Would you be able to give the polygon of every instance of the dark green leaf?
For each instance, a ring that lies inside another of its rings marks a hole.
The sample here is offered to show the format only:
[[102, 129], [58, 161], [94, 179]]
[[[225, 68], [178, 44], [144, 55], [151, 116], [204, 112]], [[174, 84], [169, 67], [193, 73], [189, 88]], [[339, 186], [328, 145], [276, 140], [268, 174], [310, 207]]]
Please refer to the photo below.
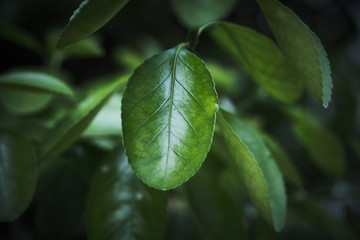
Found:
[[284, 225], [286, 213], [286, 197], [284, 185], [281, 173], [266, 146], [256, 131], [239, 119], [223, 111], [218, 116], [218, 122], [225, 141], [233, 158], [236, 163], [239, 172], [250, 197], [263, 216], [269, 223], [273, 225], [276, 231], [280, 231]]
[[25, 90], [31, 92], [50, 93], [70, 95], [73, 95], [73, 92], [70, 87], [66, 85], [63, 81], [55, 77], [45, 73], [40, 72], [22, 71], [18, 71], [16, 72], [12, 72], [0, 75], [0, 89], [6, 89]]
[[113, 135], [118, 136], [122, 136], [121, 119], [120, 114], [122, 94], [114, 94], [108, 101], [96, 116], [91, 123], [83, 133], [83, 137], [93, 137]]
[[302, 185], [302, 179], [300, 174], [296, 167], [291, 160], [287, 153], [276, 140], [272, 138], [264, 133], [261, 134], [261, 135], [266, 145], [270, 151], [273, 158], [276, 162], [285, 179], [289, 182], [299, 187]]
[[87, 227], [89, 239], [94, 240], [148, 239], [152, 240], [164, 239], [165, 232], [166, 214], [165, 210], [166, 204], [166, 197], [165, 193], [150, 188], [145, 185], [139, 180], [131, 169], [123, 150], [115, 150], [108, 158], [103, 161], [94, 177], [89, 197], [87, 213]]
[[4, 38], [17, 44], [38, 54], [41, 54], [42, 51], [40, 42], [31, 35], [23, 30], [11, 25], [4, 22], [0, 21], [0, 38]]
[[195, 177], [185, 184], [187, 196], [189, 200], [190, 206], [197, 223], [201, 229], [200, 231], [203, 235], [203, 239], [241, 239], [244, 232], [242, 219], [242, 214], [239, 207], [235, 205], [235, 204], [220, 185], [218, 180], [220, 176], [213, 175], [217, 173], [215, 172], [209, 171], [208, 166], [203, 166]]
[[283, 5], [277, 0], [257, 0], [274, 34], [276, 39], [284, 53], [289, 63], [296, 71], [296, 76], [324, 107], [327, 107], [331, 99], [332, 82], [330, 64], [323, 46], [315, 33], [313, 33], [305, 23], [303, 23], [293, 11]]
[[21, 135], [15, 132], [8, 130], [0, 130], [0, 221], [13, 221], [27, 208], [33, 196], [35, 190], [37, 175], [37, 169], [34, 149], [29, 141]]
[[295, 76], [296, 75], [291, 66], [289, 66], [284, 56], [274, 42], [267, 37], [249, 28], [228, 23], [217, 23], [214, 28], [211, 29], [211, 35], [218, 44], [219, 45], [230, 54], [234, 56], [251, 75], [256, 82], [265, 90], [279, 100], [286, 102], [291, 102], [297, 100], [300, 96], [302, 92], [302, 88]]
[[345, 159], [345, 155], [343, 147], [340, 141], [337, 137], [312, 115], [306, 112], [299, 110], [295, 109], [292, 111], [294, 119], [294, 131], [298, 139], [303, 145], [309, 154], [311, 158], [318, 167], [331, 176], [336, 177], [340, 177], [344, 173], [346, 165]]
[[116, 89], [127, 81], [128, 76], [124, 76], [111, 83], [96, 87], [94, 90], [90, 91], [87, 95], [70, 114], [65, 116], [47, 135], [44, 139], [41, 145], [40, 154], [41, 159], [43, 160], [55, 157], [71, 146], [88, 126], [99, 111]]
[[27, 91], [23, 90], [19, 90], [1, 89], [0, 92], [0, 104], [10, 112], [17, 115], [22, 115], [36, 113], [44, 109], [49, 103], [53, 97], [53, 95], [48, 93], [32, 92]]
[[180, 0], [182, 1], [174, 0], [170, 0], [175, 13], [181, 22], [181, 23], [190, 28], [196, 28], [213, 21], [218, 20], [227, 16], [231, 11], [234, 7], [238, 0]]
[[84, 0], [79, 7], [73, 14], [68, 24], [63, 31], [58, 42], [57, 47], [60, 48], [64, 47], [67, 45], [71, 44], [88, 37], [99, 29], [108, 22], [111, 18], [115, 16], [117, 12], [121, 10], [126, 4], [130, 0]]
[[156, 188], [164, 190], [174, 188], [188, 180], [199, 169], [209, 150], [214, 129], [215, 114], [218, 108], [218, 102], [212, 79], [203, 62], [193, 54], [185, 49], [183, 44], [161, 53], [144, 62], [134, 73], [130, 79], [122, 101], [122, 117], [124, 142], [129, 161], [137, 175], [147, 184]]

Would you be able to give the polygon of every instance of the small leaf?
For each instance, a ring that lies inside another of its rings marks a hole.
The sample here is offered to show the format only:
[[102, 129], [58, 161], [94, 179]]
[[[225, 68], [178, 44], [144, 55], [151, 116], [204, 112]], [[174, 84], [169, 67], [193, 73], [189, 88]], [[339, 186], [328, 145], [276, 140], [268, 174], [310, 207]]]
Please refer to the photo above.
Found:
[[0, 75], [0, 89], [4, 89], [25, 90], [31, 92], [49, 93], [56, 94], [73, 95], [73, 92], [70, 87], [66, 85], [63, 81], [55, 77], [48, 74], [39, 72], [23, 71], [19, 71], [15, 72], [12, 72]]
[[23, 90], [0, 89], [0, 102], [3, 107], [7, 110], [15, 115], [22, 115], [33, 114], [38, 112], [46, 108], [52, 99], [54, 95], [47, 93], [35, 92], [31, 92]]
[[298, 99], [302, 92], [302, 88], [295, 76], [296, 75], [291, 66], [289, 66], [284, 56], [274, 42], [267, 37], [249, 28], [228, 23], [223, 22], [221, 23], [217, 23], [214, 28], [211, 29], [210, 33], [212, 37], [217, 43], [221, 47], [236, 58], [242, 65], [245, 69], [262, 88], [277, 99], [286, 102], [292, 102]]
[[167, 190], [178, 186], [188, 180], [199, 169], [209, 150], [214, 130], [215, 114], [218, 108], [218, 101], [212, 78], [202, 61], [193, 54], [185, 49], [183, 44], [156, 55], [143, 63], [134, 73], [130, 79], [122, 101], [122, 121], [125, 149], [133, 169], [146, 184], [162, 190]]
[[292, 115], [294, 118], [294, 125], [293, 127], [295, 134], [300, 142], [302, 143], [309, 155], [316, 165], [326, 173], [333, 177], [340, 177], [344, 173], [346, 166], [344, 149], [339, 139], [320, 122], [316, 118], [310, 114], [301, 110], [295, 109]]
[[121, 120], [120, 114], [122, 94], [114, 94], [108, 101], [96, 116], [91, 123], [83, 133], [83, 137], [92, 137], [107, 136], [111, 135], [120, 136], [122, 135]]
[[256, 131], [239, 119], [223, 111], [218, 116], [218, 122], [225, 141], [232, 156], [237, 166], [245, 186], [252, 200], [265, 219], [274, 227], [276, 231], [280, 231], [284, 226], [286, 211], [286, 197], [284, 185], [281, 173], [266, 146]]
[[276, 162], [285, 179], [289, 182], [299, 187], [303, 186], [302, 185], [302, 179], [300, 174], [296, 167], [291, 160], [289, 156], [286, 152], [277, 141], [266, 134], [265, 133], [261, 133], [261, 135], [266, 145], [270, 151], [272, 156]]
[[120, 86], [126, 82], [128, 76], [124, 76], [111, 83], [96, 88], [88, 93], [88, 94], [69, 115], [67, 115], [50, 131], [48, 133], [43, 140], [40, 151], [40, 158], [43, 160], [55, 157], [71, 146], [88, 126], [102, 107], [113, 93]]
[[40, 55], [42, 52], [42, 48], [40, 42], [33, 36], [23, 30], [2, 21], [0, 21], [0, 38], [3, 38], [15, 43]]
[[18, 133], [8, 130], [0, 130], [0, 221], [13, 221], [28, 207], [35, 191], [37, 175], [37, 170], [35, 154], [34, 150], [30, 142], [24, 137]]
[[315, 33], [313, 33], [305, 23], [301, 21], [297, 15], [291, 10], [283, 5], [277, 0], [257, 0], [257, 1], [269, 24], [276, 39], [284, 53], [288, 62], [296, 70], [296, 76], [317, 100], [326, 108], [331, 99], [332, 82], [330, 64], [323, 46]]
[[130, 0], [84, 0], [76, 11], [72, 15], [68, 24], [64, 29], [59, 39], [57, 46], [58, 48], [62, 48], [68, 45], [76, 42], [88, 37], [99, 29], [115, 16], [117, 12], [121, 10], [126, 4]]
[[87, 212], [87, 227], [89, 239], [93, 240], [150, 239], [156, 240], [165, 238], [165, 233], [166, 213], [165, 209], [166, 205], [166, 197], [165, 193], [148, 187], [141, 182], [136, 176], [132, 170], [123, 151], [118, 149], [110, 155], [103, 161], [93, 179], [89, 197]]
[[180, 1], [176, 0], [171, 0], [171, 4], [174, 11], [177, 16], [181, 22], [181, 23], [190, 28], [196, 28], [213, 21], [218, 20], [227, 16], [235, 6], [238, 0], [184, 0]]

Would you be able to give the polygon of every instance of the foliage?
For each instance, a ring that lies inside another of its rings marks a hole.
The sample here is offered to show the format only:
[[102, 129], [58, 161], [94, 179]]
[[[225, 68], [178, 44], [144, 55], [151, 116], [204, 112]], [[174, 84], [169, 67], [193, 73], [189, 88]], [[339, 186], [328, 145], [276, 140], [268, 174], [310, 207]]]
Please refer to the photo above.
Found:
[[[7, 20], [0, 22], [0, 36], [5, 43], [25, 56], [30, 56], [30, 61], [23, 63], [21, 57], [12, 62], [11, 55], [0, 76], [0, 222], [0, 235], [1, 239], [268, 239], [288, 238], [356, 239], [356, 229], [351, 225], [360, 222], [358, 176], [352, 166], [359, 166], [359, 144], [355, 96], [360, 92], [339, 84], [334, 79], [346, 79], [334, 63], [332, 77], [328, 55], [318, 36], [289, 7], [277, 0], [258, 0], [251, 3], [232, 0], [153, 1], [103, 0], [84, 0], [74, 12], [65, 28], [60, 32], [51, 21], [43, 24], [44, 32], [26, 31]], [[248, 16], [252, 26], [240, 25], [235, 13], [248, 6], [264, 22], [255, 28], [254, 17]], [[140, 26], [150, 26], [154, 33], [161, 29], [165, 35], [155, 39], [147, 36]], [[157, 13], [160, 20], [152, 23]], [[3, 6], [12, 6], [9, 0]]]

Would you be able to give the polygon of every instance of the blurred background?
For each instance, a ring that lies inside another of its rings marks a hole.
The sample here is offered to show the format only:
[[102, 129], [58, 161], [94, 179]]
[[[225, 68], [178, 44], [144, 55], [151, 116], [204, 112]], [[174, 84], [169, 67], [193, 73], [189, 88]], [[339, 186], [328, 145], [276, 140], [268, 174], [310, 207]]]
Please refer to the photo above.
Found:
[[[277, 102], [266, 97], [259, 97], [258, 87], [231, 58], [220, 50], [206, 33], [201, 35], [196, 51], [197, 55], [210, 65], [220, 66], [219, 75], [227, 75], [224, 83], [216, 79], [220, 97], [225, 108], [234, 109], [256, 120], [260, 126], [277, 139], [287, 152], [301, 173], [305, 191], [297, 187], [287, 185], [288, 205], [295, 207], [289, 209], [286, 227], [281, 233], [276, 233], [260, 219], [255, 209], [250, 206], [244, 210], [245, 217], [249, 219], [245, 236], [249, 239], [349, 239], [343, 236], [360, 237], [360, 51], [360, 0], [289, 0], [282, 2], [296, 13], [320, 38], [328, 54], [331, 66], [334, 85], [331, 104], [325, 110], [308, 92], [304, 93], [297, 105], [309, 110], [320, 122], [337, 136], [344, 148], [346, 159], [346, 172], [341, 178], [335, 179], [329, 177], [312, 164], [305, 150], [290, 133], [292, 128], [276, 106]], [[6, 34], [0, 35], [0, 74], [15, 68], [24, 67], [45, 68], [54, 71], [60, 71], [73, 86], [80, 87], [87, 84], [93, 79], [123, 72], [131, 71], [145, 59], [160, 51], [170, 48], [186, 40], [188, 29], [177, 19], [169, 0], [132, 0], [107, 24], [92, 37], [93, 51], [89, 54], [70, 52], [56, 55], [55, 44], [57, 37], [81, 1], [31, 0], [0, 0], [0, 18], [2, 30], [9, 26], [23, 30], [37, 39], [43, 47], [39, 54], [20, 44]], [[172, 195], [169, 216], [168, 239], [195, 239], [199, 237], [195, 221], [191, 219], [191, 212], [176, 190]], [[272, 33], [255, 0], [239, 0], [229, 15], [223, 20], [253, 28], [273, 39]], [[34, 223], [35, 207], [37, 203], [33, 203], [23, 216], [13, 223], [0, 223], [0, 239], [37, 239], [37, 232], [42, 223]], [[81, 223], [78, 231], [68, 239], [86, 239]], [[76, 208], [71, 201], [65, 201], [63, 207]], [[9, 110], [0, 108], [0, 119]], [[50, 221], [57, 216], [48, 216]], [[304, 196], [313, 195], [314, 199]], [[217, 68], [213, 67], [214, 75]], [[209, 236], [204, 239], [213, 239]]]

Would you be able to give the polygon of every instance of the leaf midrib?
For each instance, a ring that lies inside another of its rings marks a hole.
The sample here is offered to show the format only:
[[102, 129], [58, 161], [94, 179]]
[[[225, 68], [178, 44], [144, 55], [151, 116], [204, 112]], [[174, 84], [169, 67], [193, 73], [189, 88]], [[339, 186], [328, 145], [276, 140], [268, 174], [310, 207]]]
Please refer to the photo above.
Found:
[[163, 186], [167, 176], [168, 164], [169, 158], [169, 154], [171, 147], [170, 145], [171, 141], [171, 121], [172, 115], [173, 101], [174, 89], [176, 77], [176, 68], [177, 60], [179, 52], [184, 45], [185, 44], [180, 44], [177, 49], [174, 56], [174, 59], [172, 68], [170, 94], [169, 114], [168, 121], [168, 137], [167, 135], [168, 140], [167, 153], [166, 158], [165, 171], [163, 181]]

